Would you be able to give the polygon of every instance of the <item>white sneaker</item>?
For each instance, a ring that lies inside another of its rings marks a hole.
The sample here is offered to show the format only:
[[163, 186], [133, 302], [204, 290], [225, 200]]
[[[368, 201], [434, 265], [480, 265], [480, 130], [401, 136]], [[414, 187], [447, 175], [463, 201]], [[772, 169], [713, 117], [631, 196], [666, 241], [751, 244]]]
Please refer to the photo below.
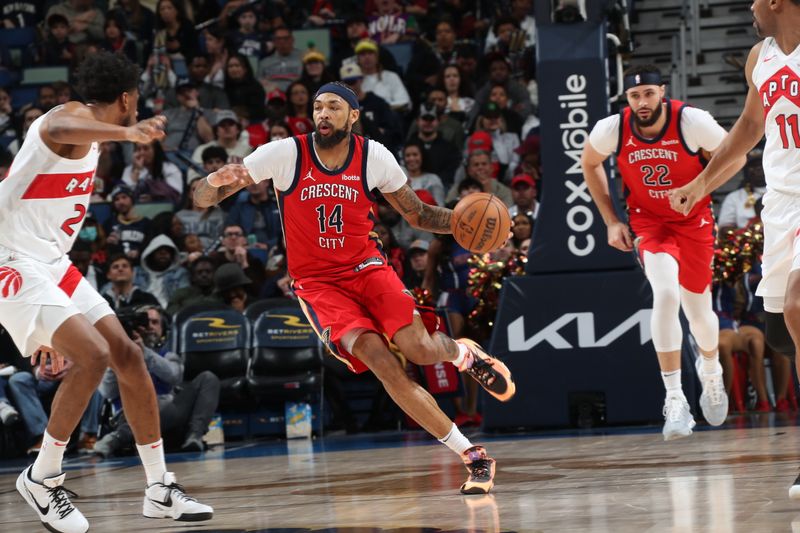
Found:
[[162, 482], [156, 482], [146, 488], [143, 504], [143, 516], [150, 518], [171, 518], [178, 521], [202, 521], [211, 519], [213, 515], [213, 508], [200, 503], [195, 499], [186, 495], [183, 487], [177, 483], [173, 472], [165, 472]]
[[0, 401], [0, 421], [2, 421], [3, 425], [10, 425], [16, 423], [19, 419], [19, 413], [13, 406], [8, 403], [4, 401]]
[[689, 405], [683, 395], [670, 395], [665, 399], [665, 403], [663, 409], [663, 414], [665, 418], [665, 423], [663, 429], [663, 436], [665, 441], [673, 440], [690, 436], [695, 425], [695, 422], [691, 414]]
[[721, 364], [717, 362], [717, 367], [716, 371], [710, 374], [703, 372], [702, 365], [702, 355], [697, 358], [696, 365], [697, 373], [701, 382], [703, 390], [699, 403], [704, 417], [709, 424], [713, 426], [718, 426], [725, 422], [728, 412], [728, 397], [725, 391]]
[[16, 488], [25, 500], [37, 513], [44, 527], [50, 531], [60, 533], [85, 533], [89, 527], [88, 520], [71, 504], [69, 497], [76, 497], [75, 493], [63, 487], [65, 474], [45, 479], [41, 484], [31, 479], [30, 473], [32, 469], [32, 464], [22, 472], [17, 479]]
[[789, 495], [790, 499], [795, 500], [800, 500], [800, 474], [795, 480], [793, 484], [789, 490]]

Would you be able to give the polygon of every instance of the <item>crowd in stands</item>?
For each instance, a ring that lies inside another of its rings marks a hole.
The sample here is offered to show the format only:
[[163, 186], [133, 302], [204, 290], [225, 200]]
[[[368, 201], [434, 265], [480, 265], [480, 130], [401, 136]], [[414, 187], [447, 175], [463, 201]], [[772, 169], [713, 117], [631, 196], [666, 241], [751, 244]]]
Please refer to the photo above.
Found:
[[[259, 298], [292, 298], [277, 202], [269, 182], [253, 185], [214, 208], [196, 207], [191, 192], [207, 174], [230, 162], [239, 162], [261, 144], [314, 131], [310, 103], [323, 83], [340, 79], [357, 93], [362, 115], [354, 130], [386, 145], [406, 171], [411, 186], [425, 203], [451, 206], [466, 195], [480, 190], [498, 195], [510, 208], [516, 228], [509, 247], [527, 253], [542, 189], [534, 60], [535, 27], [531, 0], [353, 0], [344, 2], [260, 0], [109, 0], [19, 0], [0, 7], [0, 29], [35, 28], [38, 39], [16, 55], [0, 49], [0, 69], [13, 75], [30, 66], [66, 67], [66, 79], [40, 85], [34, 102], [11, 101], [18, 86], [11, 82], [0, 88], [0, 177], [5, 176], [33, 121], [55, 106], [80, 97], [73, 89], [75, 69], [86, 56], [104, 50], [124, 55], [141, 66], [139, 119], [163, 113], [168, 119], [164, 141], [145, 144], [102, 142], [90, 212], [70, 256], [83, 275], [120, 311], [137, 305], [149, 305], [153, 323], [136, 334], [160, 396], [182, 406], [161, 417], [185, 429], [179, 443], [186, 449], [198, 449], [198, 434], [215, 408], [219, 386], [209, 375], [184, 384], [182, 358], [167, 349], [169, 317], [191, 303], [217, 301], [241, 311]], [[465, 318], [476, 303], [466, 289], [469, 253], [448, 236], [427, 234], [411, 227], [387, 202], [378, 199], [376, 230], [392, 265], [408, 286], [429, 289], [448, 313], [454, 336], [470, 336]], [[6, 425], [22, 417], [34, 452], [46, 422], [45, 405], [62, 375], [42, 374], [10, 355], [0, 365], [15, 366], [18, 372], [0, 379], [0, 420]], [[85, 418], [80, 447], [93, 448], [100, 398], [116, 401], [113, 374], [106, 378]], [[130, 444], [124, 420], [100, 447], [104, 452]], [[477, 421], [474, 398], [466, 400], [460, 421]], [[15, 401], [3, 399], [6, 385]]]

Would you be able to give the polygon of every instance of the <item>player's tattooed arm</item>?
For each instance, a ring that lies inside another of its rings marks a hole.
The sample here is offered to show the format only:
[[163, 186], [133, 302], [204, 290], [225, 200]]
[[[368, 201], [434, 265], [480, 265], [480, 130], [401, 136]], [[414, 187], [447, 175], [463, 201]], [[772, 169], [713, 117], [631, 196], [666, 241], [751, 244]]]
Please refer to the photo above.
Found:
[[229, 164], [214, 172], [208, 175], [206, 179], [201, 181], [199, 186], [194, 193], [194, 201], [197, 206], [204, 207], [209, 207], [217, 204], [226, 198], [234, 194], [247, 186], [255, 183], [244, 165], [238, 164]]
[[391, 205], [415, 228], [435, 233], [451, 233], [451, 226], [452, 210], [442, 207], [432, 206], [421, 201], [417, 195], [409, 185], [405, 184], [398, 190], [392, 193], [387, 193], [383, 195]]

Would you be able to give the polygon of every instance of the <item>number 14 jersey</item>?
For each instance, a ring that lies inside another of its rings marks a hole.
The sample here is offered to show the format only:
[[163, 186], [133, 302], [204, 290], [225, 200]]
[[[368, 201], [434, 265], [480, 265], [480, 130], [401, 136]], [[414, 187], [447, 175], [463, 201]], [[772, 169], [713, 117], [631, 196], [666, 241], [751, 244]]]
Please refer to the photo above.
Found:
[[0, 246], [45, 263], [53, 263], [67, 254], [78, 234], [89, 205], [99, 154], [97, 143], [93, 143], [87, 155], [80, 159], [66, 159], [52, 152], [42, 139], [39, 131], [46, 114], [31, 123], [23, 144], [15, 158], [7, 177], [0, 184]]

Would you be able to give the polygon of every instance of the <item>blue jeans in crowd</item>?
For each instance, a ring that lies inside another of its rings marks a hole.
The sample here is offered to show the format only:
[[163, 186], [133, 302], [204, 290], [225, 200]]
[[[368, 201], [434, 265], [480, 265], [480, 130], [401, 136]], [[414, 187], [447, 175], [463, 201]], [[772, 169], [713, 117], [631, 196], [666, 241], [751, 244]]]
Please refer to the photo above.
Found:
[[[32, 437], [37, 438], [44, 434], [48, 422], [48, 416], [42, 404], [42, 398], [49, 404], [54, 396], [60, 382], [46, 381], [37, 380], [30, 372], [17, 372], [9, 378], [9, 387], [16, 406], [19, 411], [29, 433]], [[81, 431], [87, 433], [97, 433], [99, 422], [99, 415], [102, 404], [102, 398], [97, 390], [95, 391], [81, 420]]]

